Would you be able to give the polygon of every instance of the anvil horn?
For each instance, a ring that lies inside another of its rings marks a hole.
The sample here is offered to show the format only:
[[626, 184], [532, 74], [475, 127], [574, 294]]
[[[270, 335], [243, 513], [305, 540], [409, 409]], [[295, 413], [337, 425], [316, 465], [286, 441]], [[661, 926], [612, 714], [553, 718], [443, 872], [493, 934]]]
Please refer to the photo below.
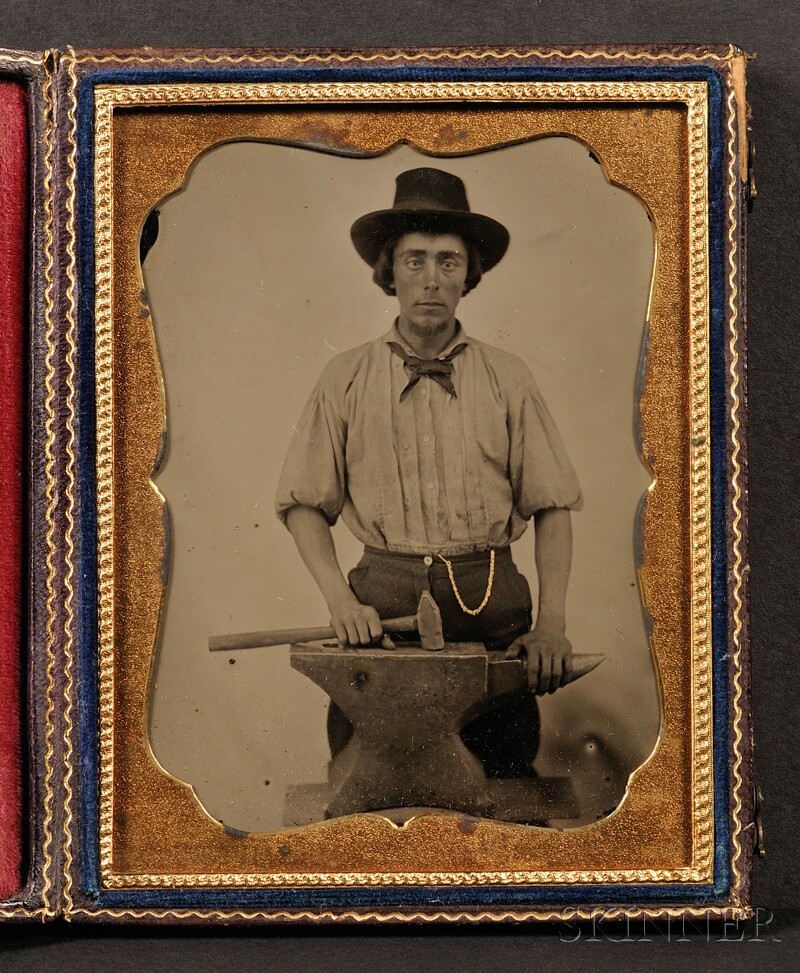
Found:
[[598, 666], [607, 657], [603, 654], [595, 653], [587, 653], [585, 654], [577, 653], [572, 656], [573, 667], [571, 676], [563, 682], [563, 685], [567, 685], [590, 672]]

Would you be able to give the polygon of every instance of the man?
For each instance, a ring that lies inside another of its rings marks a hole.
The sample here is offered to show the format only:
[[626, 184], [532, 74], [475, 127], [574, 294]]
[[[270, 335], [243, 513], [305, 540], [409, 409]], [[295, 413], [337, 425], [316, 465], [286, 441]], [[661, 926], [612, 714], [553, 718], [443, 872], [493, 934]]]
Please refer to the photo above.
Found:
[[[373, 269], [373, 280], [399, 302], [399, 314], [389, 333], [330, 361], [304, 411], [286, 459], [277, 494], [277, 508], [328, 605], [333, 627], [341, 644], [366, 645], [382, 638], [381, 618], [414, 613], [422, 591], [429, 588], [442, 613], [446, 641], [483, 641], [489, 650], [526, 655], [529, 689], [538, 694], [555, 691], [571, 673], [571, 647], [565, 633], [565, 604], [571, 557], [570, 510], [581, 506], [580, 488], [555, 426], [527, 367], [515, 356], [468, 337], [454, 314], [460, 301], [505, 254], [510, 236], [500, 223], [470, 211], [462, 180], [436, 168], [419, 168], [400, 174], [393, 208], [368, 214], [355, 222], [350, 233], [358, 253]], [[488, 776], [529, 775], [538, 732], [536, 701], [525, 691], [465, 727], [463, 739], [484, 761]], [[512, 562], [509, 546], [534, 518], [540, 599], [533, 631], [529, 587]], [[339, 515], [365, 547], [364, 556], [346, 581], [338, 565], [330, 528]]]

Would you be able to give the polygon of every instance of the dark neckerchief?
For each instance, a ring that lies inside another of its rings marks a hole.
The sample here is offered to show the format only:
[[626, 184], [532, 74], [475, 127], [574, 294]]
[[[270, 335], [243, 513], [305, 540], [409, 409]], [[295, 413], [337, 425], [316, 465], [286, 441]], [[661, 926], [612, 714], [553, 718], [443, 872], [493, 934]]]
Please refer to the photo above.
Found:
[[410, 375], [409, 382], [400, 395], [400, 402], [404, 400], [422, 376], [426, 375], [443, 387], [451, 396], [458, 397], [451, 378], [454, 366], [452, 360], [468, 346], [466, 342], [460, 343], [447, 355], [439, 358], [423, 359], [407, 353], [400, 344], [390, 341], [388, 344], [392, 352], [402, 359]]

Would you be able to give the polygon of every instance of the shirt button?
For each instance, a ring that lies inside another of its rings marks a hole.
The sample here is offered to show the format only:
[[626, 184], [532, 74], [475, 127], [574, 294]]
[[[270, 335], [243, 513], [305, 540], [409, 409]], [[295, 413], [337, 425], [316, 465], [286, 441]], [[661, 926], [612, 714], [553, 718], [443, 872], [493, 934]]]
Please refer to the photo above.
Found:
[[426, 443], [430, 442], [430, 437], [429, 435], [425, 435], [422, 440]]
[[429, 555], [428, 555], [423, 558], [423, 562], [427, 567], [431, 566], [433, 562], [433, 558]]
[[430, 490], [431, 490], [435, 487], [434, 486], [433, 482], [429, 482], [427, 485], [427, 489]]

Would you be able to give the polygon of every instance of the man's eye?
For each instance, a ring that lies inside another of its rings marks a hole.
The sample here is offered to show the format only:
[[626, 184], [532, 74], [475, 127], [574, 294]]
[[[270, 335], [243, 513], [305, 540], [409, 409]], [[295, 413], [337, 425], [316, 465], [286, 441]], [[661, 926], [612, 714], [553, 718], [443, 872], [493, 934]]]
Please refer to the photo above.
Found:
[[455, 270], [457, 266], [456, 262], [453, 260], [446, 260], [441, 265], [443, 270], [450, 271]]
[[417, 269], [422, 266], [422, 262], [416, 258], [409, 258], [406, 262], [406, 266], [412, 269]]

